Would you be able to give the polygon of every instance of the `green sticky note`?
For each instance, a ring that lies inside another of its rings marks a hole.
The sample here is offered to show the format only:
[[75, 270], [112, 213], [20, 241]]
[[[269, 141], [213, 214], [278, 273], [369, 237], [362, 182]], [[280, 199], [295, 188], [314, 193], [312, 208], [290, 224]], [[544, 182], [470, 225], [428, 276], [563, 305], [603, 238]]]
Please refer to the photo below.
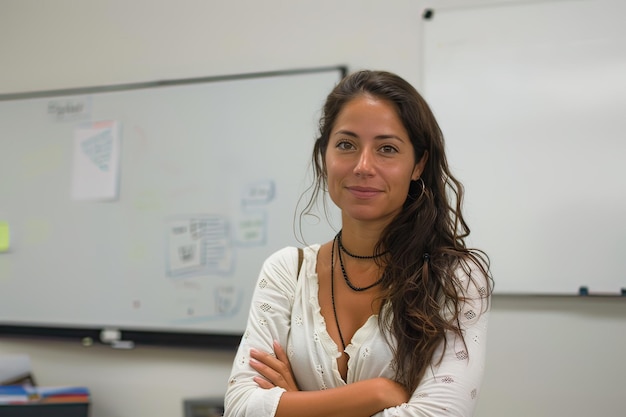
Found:
[[0, 221], [0, 252], [4, 252], [8, 251], [10, 244], [10, 239], [9, 226], [7, 222], [4, 222]]

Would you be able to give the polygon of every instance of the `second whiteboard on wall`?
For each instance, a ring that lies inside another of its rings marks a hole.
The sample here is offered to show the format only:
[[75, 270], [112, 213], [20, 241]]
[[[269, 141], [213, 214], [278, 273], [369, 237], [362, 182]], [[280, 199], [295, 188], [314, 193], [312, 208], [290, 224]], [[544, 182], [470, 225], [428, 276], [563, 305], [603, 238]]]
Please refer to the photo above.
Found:
[[617, 294], [626, 286], [626, 180], [626, 141], [624, 137], [626, 130], [626, 30], [622, 22], [626, 9], [625, 2], [604, 0], [519, 3], [499, 6], [434, 10], [432, 18], [424, 22], [424, 93], [441, 125], [446, 138], [451, 167], [467, 188], [466, 213], [472, 232], [470, 243], [486, 250], [492, 259], [496, 294], [577, 294], [586, 288], [590, 292]]

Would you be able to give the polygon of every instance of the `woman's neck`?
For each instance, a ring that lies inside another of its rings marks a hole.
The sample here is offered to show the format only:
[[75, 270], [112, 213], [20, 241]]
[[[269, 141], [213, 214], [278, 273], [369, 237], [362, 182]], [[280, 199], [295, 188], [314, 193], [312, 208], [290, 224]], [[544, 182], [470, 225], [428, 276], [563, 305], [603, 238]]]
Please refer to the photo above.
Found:
[[370, 225], [365, 226], [360, 224], [344, 223], [341, 231], [340, 232], [340, 242], [343, 247], [345, 253], [353, 255], [357, 258], [362, 257], [368, 257], [378, 255], [381, 253], [375, 253], [376, 247], [380, 239], [384, 227], [374, 227]]

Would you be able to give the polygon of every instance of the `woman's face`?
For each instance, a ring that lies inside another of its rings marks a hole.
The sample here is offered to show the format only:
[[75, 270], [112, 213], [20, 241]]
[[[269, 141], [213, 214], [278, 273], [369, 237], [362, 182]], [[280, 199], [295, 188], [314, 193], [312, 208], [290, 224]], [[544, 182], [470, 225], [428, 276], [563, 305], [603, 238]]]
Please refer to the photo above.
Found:
[[414, 149], [407, 132], [393, 105], [389, 102], [364, 94], [346, 103], [338, 115], [330, 134], [325, 156], [325, 161], [329, 194], [334, 203], [341, 209], [344, 222], [349, 219], [387, 224], [400, 212], [407, 196], [411, 180], [418, 180], [423, 170], [426, 156], [420, 162], [415, 162]]

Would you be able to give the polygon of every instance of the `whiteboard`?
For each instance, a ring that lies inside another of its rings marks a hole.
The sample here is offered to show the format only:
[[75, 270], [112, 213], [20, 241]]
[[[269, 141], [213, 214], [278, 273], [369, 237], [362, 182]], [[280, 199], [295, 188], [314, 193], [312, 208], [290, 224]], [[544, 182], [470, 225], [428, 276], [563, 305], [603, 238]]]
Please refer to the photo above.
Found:
[[326, 96], [346, 72], [344, 67], [329, 68], [163, 82], [0, 97], [0, 222], [10, 229], [10, 248], [0, 254], [0, 326], [97, 329], [137, 331], [240, 336], [244, 331], [253, 288], [264, 259], [284, 246], [327, 241], [335, 233], [326, 220], [306, 217], [298, 239], [298, 200], [310, 183], [309, 164], [321, 109]]
[[494, 6], [436, 9], [424, 21], [424, 92], [444, 132], [452, 170], [467, 187], [465, 210], [472, 233], [470, 243], [486, 250], [492, 261], [496, 294], [576, 294], [583, 293], [619, 294], [626, 289], [626, 180], [626, 28], [623, 24], [626, 3], [621, 1], [573, 1], [529, 2]]

